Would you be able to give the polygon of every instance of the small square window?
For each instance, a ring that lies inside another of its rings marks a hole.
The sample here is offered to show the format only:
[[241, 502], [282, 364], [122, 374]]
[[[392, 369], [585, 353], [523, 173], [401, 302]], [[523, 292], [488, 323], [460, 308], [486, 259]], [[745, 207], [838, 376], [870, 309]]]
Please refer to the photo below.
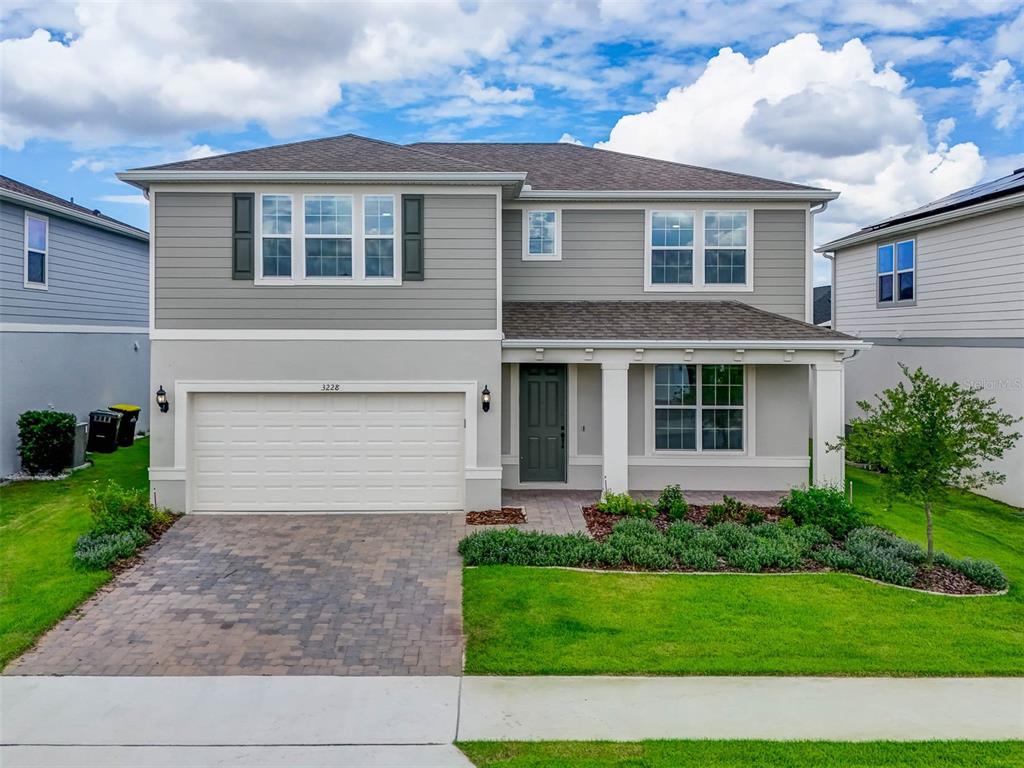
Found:
[[525, 212], [525, 226], [526, 244], [525, 255], [529, 257], [557, 259], [558, 255], [558, 224], [556, 211], [542, 211], [533, 210]]

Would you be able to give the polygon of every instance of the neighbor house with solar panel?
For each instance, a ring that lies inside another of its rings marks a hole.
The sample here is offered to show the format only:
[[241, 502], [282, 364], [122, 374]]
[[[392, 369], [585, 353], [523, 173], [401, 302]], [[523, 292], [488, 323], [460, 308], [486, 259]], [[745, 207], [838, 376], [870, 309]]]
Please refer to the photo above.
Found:
[[[861, 412], [856, 403], [896, 384], [901, 378], [899, 363], [922, 368], [940, 378], [980, 388], [983, 395], [995, 399], [1000, 408], [1018, 417], [1024, 416], [1024, 167], [1010, 175], [954, 193], [921, 207], [897, 215], [818, 248], [833, 260], [832, 328], [874, 344], [846, 364], [846, 414], [849, 418]], [[1005, 484], [984, 491], [997, 499], [1024, 507], [1024, 447], [1017, 446], [991, 468], [1008, 476]]]

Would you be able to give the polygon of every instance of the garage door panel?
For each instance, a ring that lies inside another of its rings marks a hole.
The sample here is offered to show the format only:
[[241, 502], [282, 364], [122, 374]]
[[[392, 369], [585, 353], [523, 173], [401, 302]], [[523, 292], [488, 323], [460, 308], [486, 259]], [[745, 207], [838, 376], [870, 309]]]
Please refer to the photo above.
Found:
[[464, 395], [452, 393], [199, 393], [193, 404], [192, 470], [193, 509], [197, 511], [422, 511], [462, 509], [464, 496]]

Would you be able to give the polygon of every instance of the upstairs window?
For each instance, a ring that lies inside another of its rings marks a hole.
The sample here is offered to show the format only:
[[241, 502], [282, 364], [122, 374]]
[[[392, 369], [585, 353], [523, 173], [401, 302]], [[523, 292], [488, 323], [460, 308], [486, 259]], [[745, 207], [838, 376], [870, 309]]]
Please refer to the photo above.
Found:
[[266, 194], [261, 196], [261, 260], [263, 277], [281, 277], [290, 278], [292, 274], [292, 199], [290, 195]]
[[525, 210], [524, 215], [524, 239], [526, 243], [523, 254], [524, 260], [560, 260], [558, 222], [558, 212], [554, 210]]
[[722, 211], [705, 211], [704, 216], [704, 284], [746, 285], [747, 279], [749, 212], [721, 210]]
[[391, 195], [367, 195], [363, 197], [364, 215], [364, 261], [366, 278], [393, 278], [395, 273], [395, 198]]
[[903, 302], [913, 302], [915, 298], [916, 246], [915, 240], [906, 240], [877, 246], [877, 300], [880, 305], [891, 305]]
[[307, 195], [304, 200], [305, 276], [311, 278], [347, 278], [353, 276], [353, 197], [345, 195]]
[[48, 276], [48, 218], [37, 214], [25, 212], [25, 228], [24, 285], [29, 288], [40, 289], [46, 289]]
[[652, 284], [669, 285], [674, 284], [693, 285], [694, 227], [694, 211], [654, 211], [651, 215], [651, 267], [650, 271]]

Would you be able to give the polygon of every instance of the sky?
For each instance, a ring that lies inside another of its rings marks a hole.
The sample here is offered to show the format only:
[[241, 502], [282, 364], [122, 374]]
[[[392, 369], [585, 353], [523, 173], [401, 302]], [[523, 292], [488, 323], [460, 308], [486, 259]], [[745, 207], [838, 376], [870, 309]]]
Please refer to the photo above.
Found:
[[[706, 0], [702, 2], [320, 2], [65, 2], [6, 0], [0, 6], [0, 172], [144, 228], [149, 223], [145, 199], [114, 176], [121, 169], [349, 132], [402, 143], [416, 141], [566, 141], [836, 189], [842, 196], [817, 218], [815, 240], [819, 244], [895, 213], [1024, 166], [1024, 0]], [[817, 259], [815, 282], [828, 282], [827, 262]]]

